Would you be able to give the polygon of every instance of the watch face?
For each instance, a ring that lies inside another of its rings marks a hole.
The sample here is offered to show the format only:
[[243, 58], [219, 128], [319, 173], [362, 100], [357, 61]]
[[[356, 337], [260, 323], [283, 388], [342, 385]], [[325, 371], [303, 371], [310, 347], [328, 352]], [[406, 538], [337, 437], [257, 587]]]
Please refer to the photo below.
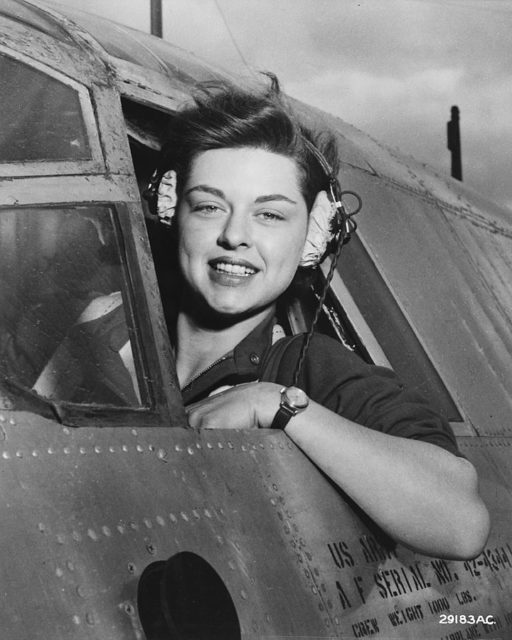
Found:
[[309, 403], [309, 399], [305, 392], [300, 389], [296, 387], [287, 387], [284, 393], [286, 401], [291, 407], [299, 409], [303, 409], [307, 407]]

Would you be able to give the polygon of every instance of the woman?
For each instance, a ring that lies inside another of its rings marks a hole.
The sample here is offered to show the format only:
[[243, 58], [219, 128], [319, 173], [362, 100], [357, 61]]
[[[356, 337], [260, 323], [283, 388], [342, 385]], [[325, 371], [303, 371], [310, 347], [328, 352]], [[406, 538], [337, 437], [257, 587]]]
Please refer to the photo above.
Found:
[[[338, 343], [319, 335], [313, 336], [296, 386], [290, 386], [301, 340], [285, 338], [272, 344], [276, 305], [305, 266], [320, 260], [331, 237], [324, 220], [334, 210], [327, 196], [330, 178], [324, 167], [337, 165], [333, 143], [322, 143], [296, 121], [280, 97], [276, 81], [266, 93], [252, 95], [231, 88], [211, 89], [175, 119], [163, 159], [151, 189], [159, 191], [159, 209], [175, 236], [183, 290], [175, 324], [177, 370], [191, 428], [280, 428], [393, 539], [419, 552], [454, 559], [472, 558], [481, 552], [489, 531], [488, 513], [477, 492], [477, 477], [473, 466], [459, 454], [449, 426], [414, 394], [405, 391], [392, 372], [365, 364]], [[320, 243], [313, 227], [320, 220]]]

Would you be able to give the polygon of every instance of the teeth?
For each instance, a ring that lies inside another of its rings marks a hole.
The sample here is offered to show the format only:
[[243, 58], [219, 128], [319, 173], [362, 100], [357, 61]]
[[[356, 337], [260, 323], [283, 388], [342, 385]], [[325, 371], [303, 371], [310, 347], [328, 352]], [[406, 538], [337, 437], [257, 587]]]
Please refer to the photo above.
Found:
[[217, 263], [214, 268], [218, 271], [229, 273], [234, 275], [243, 276], [253, 275], [256, 271], [254, 269], [244, 266], [235, 264], [227, 263]]

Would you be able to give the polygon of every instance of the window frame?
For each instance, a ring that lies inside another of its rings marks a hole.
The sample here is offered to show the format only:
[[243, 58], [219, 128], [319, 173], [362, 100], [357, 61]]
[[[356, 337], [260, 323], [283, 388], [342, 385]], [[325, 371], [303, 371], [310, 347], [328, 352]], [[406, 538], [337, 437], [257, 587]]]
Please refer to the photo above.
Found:
[[0, 44], [0, 55], [4, 55], [39, 72], [76, 91], [81, 109], [83, 122], [91, 155], [89, 160], [59, 160], [43, 159], [35, 161], [14, 161], [0, 162], [0, 177], [71, 175], [76, 174], [86, 174], [101, 173], [105, 171], [105, 164], [93, 106], [90, 92], [86, 86], [59, 72], [49, 66], [10, 48]]
[[[140, 427], [185, 426], [184, 410], [181, 398], [174, 394], [173, 401], [169, 402], [169, 393], [164, 390], [165, 382], [160, 374], [161, 363], [157, 353], [157, 347], [150, 321], [150, 312], [144, 284], [145, 279], [139, 264], [135, 237], [137, 232], [127, 202], [102, 201], [98, 202], [63, 202], [47, 204], [25, 204], [16, 206], [0, 205], [0, 212], [30, 209], [104, 207], [112, 218], [114, 231], [121, 261], [122, 294], [128, 331], [133, 352], [142, 405], [131, 407], [92, 403], [78, 403], [47, 399], [18, 382], [6, 383], [10, 394], [16, 398], [16, 388], [19, 392], [20, 410], [28, 403], [27, 410], [56, 419], [64, 425], [75, 427], [108, 427], [125, 426]], [[39, 406], [40, 410], [30, 408]]]

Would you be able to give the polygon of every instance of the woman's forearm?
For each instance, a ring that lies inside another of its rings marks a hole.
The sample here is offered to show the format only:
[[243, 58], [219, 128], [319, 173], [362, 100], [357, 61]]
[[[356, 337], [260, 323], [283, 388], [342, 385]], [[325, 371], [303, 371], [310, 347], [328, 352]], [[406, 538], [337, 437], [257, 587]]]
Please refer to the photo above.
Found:
[[417, 551], [436, 556], [462, 559], [478, 555], [487, 538], [489, 527], [488, 513], [478, 494], [476, 471], [468, 461], [430, 443], [383, 434], [356, 424], [311, 401], [307, 410], [291, 419], [285, 430], [291, 439], [385, 531], [397, 541]]

